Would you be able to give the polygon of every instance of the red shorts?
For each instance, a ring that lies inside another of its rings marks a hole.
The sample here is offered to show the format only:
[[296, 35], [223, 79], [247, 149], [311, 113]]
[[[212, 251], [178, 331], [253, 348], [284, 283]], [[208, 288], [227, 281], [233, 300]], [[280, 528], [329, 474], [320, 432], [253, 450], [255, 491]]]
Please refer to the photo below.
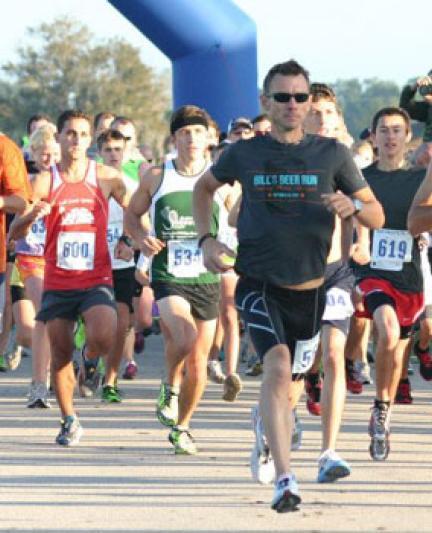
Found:
[[367, 297], [374, 293], [383, 293], [391, 298], [394, 302], [394, 307], [400, 326], [410, 327], [414, 324], [424, 308], [424, 296], [423, 292], [419, 293], [415, 293], [403, 292], [395, 289], [389, 281], [375, 278], [365, 278], [357, 285], [356, 290], [361, 294], [365, 311], [355, 311], [355, 317], [373, 319], [373, 310], [368, 310], [367, 301]]

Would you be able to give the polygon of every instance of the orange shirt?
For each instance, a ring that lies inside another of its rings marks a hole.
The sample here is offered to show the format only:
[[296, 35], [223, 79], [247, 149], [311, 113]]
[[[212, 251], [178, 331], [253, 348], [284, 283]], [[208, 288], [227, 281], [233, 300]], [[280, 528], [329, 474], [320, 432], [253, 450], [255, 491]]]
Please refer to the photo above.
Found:
[[[23, 156], [18, 146], [10, 139], [0, 133], [0, 196], [18, 195], [28, 201], [31, 196], [31, 187], [28, 178]], [[6, 246], [5, 223], [5, 215], [4, 211], [0, 211], [0, 273], [5, 272], [6, 266]]]

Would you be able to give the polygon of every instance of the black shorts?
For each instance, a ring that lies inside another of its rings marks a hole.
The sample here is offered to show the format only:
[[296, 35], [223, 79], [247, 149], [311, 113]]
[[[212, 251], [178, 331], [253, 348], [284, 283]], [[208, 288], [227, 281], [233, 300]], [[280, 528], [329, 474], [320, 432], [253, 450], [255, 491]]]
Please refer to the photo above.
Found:
[[347, 337], [349, 330], [351, 317], [354, 311], [351, 296], [354, 285], [355, 279], [351, 269], [347, 264], [340, 260], [326, 265], [324, 286], [326, 290], [326, 305], [322, 321], [322, 325], [328, 325], [338, 329]]
[[28, 300], [30, 299], [26, 296], [26, 292], [24, 287], [16, 285], [11, 285], [10, 287], [11, 299], [11, 303], [13, 304], [18, 302], [19, 301], [24, 300]]
[[319, 342], [319, 333], [326, 300], [324, 285], [316, 289], [300, 291], [278, 287], [249, 278], [241, 277], [238, 282], [235, 296], [236, 306], [247, 328], [255, 349], [261, 360], [270, 349], [279, 344], [285, 344], [290, 349], [293, 376], [298, 378], [303, 376], [312, 365]]
[[205, 321], [216, 319], [219, 314], [220, 283], [204, 284], [180, 284], [158, 281], [154, 281], [150, 284], [154, 292], [154, 298], [157, 301], [169, 296], [179, 296], [186, 300], [190, 305], [191, 309], [191, 313], [194, 318]]
[[45, 323], [51, 320], [58, 318], [74, 321], [87, 310], [97, 305], [105, 305], [111, 307], [116, 310], [116, 305], [113, 288], [106, 285], [98, 285], [87, 289], [73, 290], [54, 290], [44, 291], [42, 297], [41, 308], [35, 319]]
[[135, 267], [129, 267], [131, 268], [120, 269], [116, 269], [112, 271], [113, 279], [113, 285], [115, 298], [116, 302], [123, 303], [127, 305], [129, 309], [130, 313], [133, 313], [133, 308], [132, 301], [134, 296], [135, 284]]

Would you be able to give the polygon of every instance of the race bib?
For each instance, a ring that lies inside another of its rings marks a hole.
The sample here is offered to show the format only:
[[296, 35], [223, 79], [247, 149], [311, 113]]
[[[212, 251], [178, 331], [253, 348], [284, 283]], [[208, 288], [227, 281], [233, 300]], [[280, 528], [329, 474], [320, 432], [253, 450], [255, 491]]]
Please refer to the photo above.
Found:
[[343, 320], [349, 317], [353, 314], [354, 310], [352, 303], [350, 294], [345, 290], [335, 287], [333, 287], [326, 292], [326, 305], [322, 320], [328, 321], [337, 320]]
[[413, 239], [409, 232], [404, 230], [380, 229], [374, 231], [372, 249], [372, 255], [370, 264], [371, 268], [392, 271], [402, 271], [404, 261], [409, 263], [412, 259], [412, 253]]
[[294, 358], [292, 366], [292, 374], [302, 374], [307, 372], [311, 367], [314, 361], [315, 355], [319, 345], [320, 333], [318, 332], [313, 338], [306, 340], [297, 340], [295, 349]]
[[89, 232], [60, 232], [57, 241], [57, 267], [67, 270], [74, 270], [78, 271], [87, 270], [92, 270], [94, 266], [95, 238], [95, 233]]
[[196, 238], [195, 240], [172, 240], [168, 241], [168, 272], [176, 277], [183, 278], [191, 278], [198, 277], [201, 273], [206, 272], [203, 262], [202, 251], [198, 247]]

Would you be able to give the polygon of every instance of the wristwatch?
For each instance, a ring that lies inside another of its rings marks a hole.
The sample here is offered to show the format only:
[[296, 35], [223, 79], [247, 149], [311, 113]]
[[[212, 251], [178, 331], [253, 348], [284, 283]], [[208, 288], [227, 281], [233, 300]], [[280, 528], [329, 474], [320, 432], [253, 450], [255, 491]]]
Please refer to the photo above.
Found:
[[355, 210], [353, 214], [354, 216], [358, 214], [362, 209], [364, 204], [363, 203], [361, 200], [355, 198], [355, 199], [352, 200], [354, 205]]

